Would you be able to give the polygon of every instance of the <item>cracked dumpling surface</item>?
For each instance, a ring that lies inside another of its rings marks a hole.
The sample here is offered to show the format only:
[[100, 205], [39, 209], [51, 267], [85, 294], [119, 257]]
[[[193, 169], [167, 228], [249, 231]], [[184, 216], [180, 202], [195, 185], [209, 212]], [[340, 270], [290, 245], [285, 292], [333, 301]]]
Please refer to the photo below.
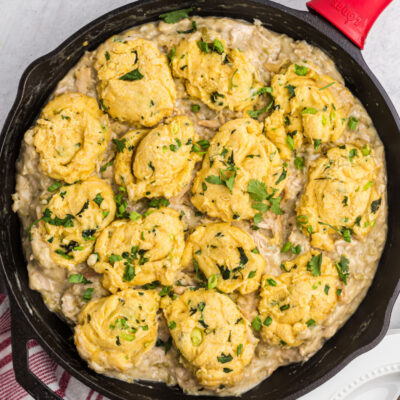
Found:
[[230, 293], [237, 289], [242, 294], [248, 294], [258, 289], [262, 273], [264, 272], [265, 266], [265, 260], [259, 253], [251, 236], [243, 230], [228, 223], [210, 223], [212, 224], [197, 227], [187, 240], [182, 262], [183, 266], [188, 265], [193, 261], [205, 275], [207, 279], [215, 274], [218, 278], [216, 288], [226, 293]]
[[184, 116], [173, 117], [169, 123], [159, 125], [148, 133], [139, 130], [130, 132], [123, 137], [125, 141], [123, 150], [116, 155], [115, 179], [117, 183], [126, 187], [130, 200], [136, 200], [145, 197], [149, 198], [162, 196], [169, 198], [178, 195], [186, 185], [190, 183], [196, 162], [201, 161], [201, 156], [197, 153], [192, 151], [192, 147], [198, 139], [190, 120]]
[[111, 223], [114, 218], [116, 209], [113, 191], [108, 183], [96, 177], [90, 177], [89, 179], [81, 183], [61, 187], [44, 208], [39, 228], [40, 238], [45, 241], [50, 251], [51, 258], [58, 264], [68, 268], [85, 261], [91, 253], [96, 239], [102, 230]]
[[97, 88], [98, 93], [103, 109], [112, 117], [130, 124], [138, 124], [148, 127], [154, 126], [162, 119], [172, 113], [176, 96], [175, 84], [172, 78], [166, 55], [162, 54], [154, 43], [140, 38], [133, 40], [114, 37], [109, 40], [97, 50], [95, 66], [99, 82]]
[[297, 346], [301, 344], [306, 337], [306, 329], [312, 330], [315, 325], [322, 324], [336, 306], [339, 299], [337, 290], [342, 287], [336, 268], [331, 259], [316, 251], [312, 251], [301, 255], [294, 259], [283, 264], [283, 269], [287, 271], [278, 276], [264, 275], [261, 284], [259, 310], [262, 324], [261, 335], [263, 340], [271, 345], [280, 345]]
[[213, 110], [220, 110], [227, 108], [237, 111], [242, 110], [252, 104], [254, 95], [260, 85], [256, 83], [256, 71], [245, 55], [238, 49], [228, 48], [224, 40], [215, 38], [209, 43], [197, 33], [190, 38], [182, 40], [176, 48], [175, 55], [172, 62], [172, 68], [174, 76], [183, 79], [189, 95], [199, 99]]
[[83, 309], [79, 315], [74, 336], [75, 344], [81, 357], [86, 360], [91, 367], [98, 372], [111, 371], [115, 370], [123, 372], [139, 364], [145, 354], [154, 347], [157, 336], [157, 329], [156, 314], [159, 307], [159, 296], [156, 291], [127, 289], [116, 294], [90, 301]]
[[135, 221], [119, 220], [114, 222], [102, 232], [96, 243], [95, 250], [98, 255], [98, 261], [93, 267], [96, 272], [103, 274], [102, 284], [105, 288], [113, 293], [134, 286], [142, 285], [158, 280], [164, 285], [172, 285], [176, 273], [180, 268], [181, 257], [184, 249], [184, 231], [178, 212], [168, 208], [162, 208], [159, 210], [155, 210], [148, 215]]
[[40, 167], [43, 172], [50, 177], [70, 183], [87, 179], [95, 169], [97, 163], [106, 149], [109, 138], [109, 125], [107, 116], [101, 112], [95, 99], [79, 93], [64, 93], [51, 100], [42, 111], [34, 129], [34, 146], [40, 157]]
[[228, 296], [220, 294], [213, 290], [200, 289], [198, 290], [186, 290], [181, 296], [174, 300], [166, 299], [164, 303], [164, 313], [167, 320], [174, 343], [200, 383], [205, 386], [213, 388], [221, 384], [229, 386], [239, 382], [242, 378], [245, 366], [249, 364], [253, 357], [256, 345], [258, 341], [254, 336], [249, 325], [236, 305]]
[[192, 203], [196, 208], [212, 217], [219, 218], [226, 222], [243, 219], [252, 219], [258, 212], [270, 209], [275, 211], [273, 204], [279, 208], [280, 199], [278, 196], [283, 189], [287, 179], [287, 172], [276, 147], [262, 134], [262, 125], [253, 119], [244, 118], [229, 121], [221, 127], [211, 141], [201, 169], [196, 175], [192, 189]]
[[378, 173], [378, 168], [375, 162], [372, 150], [366, 145], [362, 147], [350, 145], [331, 148], [326, 154], [315, 160], [310, 170], [308, 182], [297, 209], [297, 223], [302, 229], [305, 234], [311, 236], [311, 245], [325, 250], [332, 250], [335, 238], [342, 236], [344, 240], [350, 242], [353, 234], [360, 239], [364, 238], [370, 231], [374, 225], [378, 215], [381, 203], [381, 194], [377, 192], [375, 183]]
[[283, 72], [275, 75], [271, 81], [272, 95], [274, 99], [274, 111], [265, 119], [265, 132], [268, 138], [279, 148], [282, 158], [290, 159], [293, 151], [300, 148], [305, 137], [309, 142], [317, 141], [317, 143], [335, 141], [341, 136], [346, 126], [348, 113], [353, 104], [353, 96], [342, 84], [327, 76], [321, 76], [310, 67], [303, 65], [292, 64]]

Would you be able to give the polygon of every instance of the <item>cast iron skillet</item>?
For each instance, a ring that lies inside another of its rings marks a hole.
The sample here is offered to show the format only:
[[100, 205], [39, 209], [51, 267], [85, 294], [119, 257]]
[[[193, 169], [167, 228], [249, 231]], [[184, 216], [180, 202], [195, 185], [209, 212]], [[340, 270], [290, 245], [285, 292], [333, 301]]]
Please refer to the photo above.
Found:
[[[190, 399], [179, 388], [169, 387], [161, 383], [141, 382], [130, 384], [102, 376], [89, 369], [86, 363], [79, 357], [70, 339], [71, 331], [68, 326], [46, 308], [39, 293], [29, 290], [27, 271], [21, 245], [20, 224], [17, 215], [11, 211], [11, 196], [15, 187], [15, 166], [24, 132], [29, 128], [58, 82], [79, 59], [86, 50], [92, 50], [110, 36], [135, 25], [157, 20], [159, 14], [181, 8], [195, 7], [195, 14], [206, 16], [226, 16], [251, 20], [259, 18], [267, 28], [287, 34], [296, 39], [305, 39], [310, 43], [321, 48], [334, 59], [350, 90], [362, 101], [373, 121], [385, 146], [388, 174], [389, 230], [386, 244], [375, 279], [363, 303], [345, 325], [316, 355], [303, 365], [292, 365], [278, 369], [272, 376], [246, 394], [246, 399], [262, 400], [295, 399], [316, 387], [331, 377], [358, 355], [374, 347], [382, 338], [388, 329], [390, 314], [395, 300], [400, 290], [400, 269], [397, 265], [400, 255], [400, 166], [400, 123], [394, 108], [388, 97], [361, 57], [360, 51], [346, 38], [333, 27], [316, 15], [287, 8], [266, 0], [202, 0], [190, 1], [168, 0], [142, 0], [106, 14], [83, 28], [68, 39], [55, 50], [32, 63], [23, 74], [15, 102], [9, 114], [0, 138], [1, 193], [0, 234], [1, 271], [7, 285], [11, 303], [13, 360], [17, 381], [34, 397], [42, 399], [60, 399], [31, 373], [27, 364], [27, 344], [30, 339], [36, 339], [58, 363], [75, 377], [87, 385], [114, 400], [139, 399]], [[86, 48], [81, 45], [86, 41], [90, 44]]]

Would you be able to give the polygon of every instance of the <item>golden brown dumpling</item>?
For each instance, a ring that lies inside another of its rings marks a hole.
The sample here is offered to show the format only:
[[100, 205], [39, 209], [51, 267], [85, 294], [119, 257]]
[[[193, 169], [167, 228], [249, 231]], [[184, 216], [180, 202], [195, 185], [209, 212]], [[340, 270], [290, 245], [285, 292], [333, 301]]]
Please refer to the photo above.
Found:
[[228, 386], [234, 385], [242, 379], [245, 366], [249, 364], [253, 356], [258, 340], [254, 337], [249, 325], [236, 305], [229, 297], [212, 290], [199, 289], [195, 291], [191, 290], [186, 290], [183, 295], [172, 301], [164, 297], [162, 305], [174, 343], [182, 356], [181, 360], [188, 367], [192, 369], [195, 376], [201, 384], [207, 387], [214, 388], [221, 384]]
[[326, 155], [319, 158], [314, 162], [310, 170], [308, 182], [297, 209], [297, 223], [304, 233], [311, 236], [311, 242], [312, 246], [326, 250], [332, 250], [335, 237], [342, 236], [344, 240], [350, 242], [352, 234], [361, 239], [367, 235], [374, 225], [377, 218], [381, 203], [381, 194], [377, 193], [375, 186], [378, 170], [372, 151], [352, 145], [343, 145], [343, 146], [331, 148]]
[[172, 285], [177, 271], [181, 268], [180, 263], [184, 247], [184, 237], [183, 226], [177, 211], [167, 208], [162, 208], [158, 210], [151, 210], [147, 215], [135, 221], [119, 220], [114, 222], [101, 234], [96, 243], [95, 251], [98, 255], [98, 261], [93, 267], [96, 272], [103, 274], [102, 285], [113, 293], [134, 286], [142, 285], [158, 280], [164, 285]]
[[173, 75], [183, 79], [189, 95], [199, 99], [212, 109], [219, 110], [226, 108], [237, 111], [248, 107], [253, 101], [254, 93], [260, 85], [256, 84], [256, 71], [247, 58], [239, 49], [228, 48], [224, 40], [216, 38], [209, 43], [196, 34], [190, 38], [181, 41], [177, 47], [172, 62]]
[[116, 209], [113, 192], [109, 184], [96, 177], [92, 177], [84, 182], [61, 187], [44, 208], [38, 232], [49, 248], [51, 257], [57, 264], [68, 268], [85, 261], [91, 253], [96, 239], [100, 233], [114, 218]]
[[92, 173], [105, 150], [109, 139], [109, 126], [107, 116], [101, 112], [95, 99], [79, 93], [66, 93], [56, 97], [49, 102], [43, 110], [34, 129], [34, 145], [40, 156], [40, 167], [43, 172], [54, 179], [63, 180], [68, 183], [73, 183], [77, 181], [87, 179]]
[[210, 146], [203, 161], [202, 168], [196, 175], [192, 189], [192, 202], [195, 207], [213, 217], [229, 222], [236, 220], [253, 218], [257, 214], [268, 210], [280, 214], [280, 194], [284, 187], [287, 179], [287, 172], [276, 147], [262, 134], [262, 124], [250, 118], [232, 120], [224, 124], [210, 142]]
[[159, 296], [156, 291], [127, 289], [116, 294], [90, 301], [83, 309], [79, 315], [74, 337], [77, 349], [81, 357], [87, 361], [91, 368], [101, 373], [108, 371], [124, 372], [140, 363], [146, 353], [153, 348], [157, 337], [157, 329], [156, 314], [159, 307]]
[[162, 119], [172, 113], [176, 96], [175, 84], [172, 78], [167, 59], [159, 50], [153, 42], [139, 38], [134, 40], [126, 38], [113, 37], [98, 49], [95, 66], [99, 82], [97, 88], [100, 101], [104, 111], [114, 118], [130, 124], [140, 124], [147, 127], [154, 126]]
[[345, 128], [347, 115], [353, 103], [353, 96], [344, 86], [327, 76], [322, 76], [318, 74], [310, 67], [292, 64], [283, 72], [275, 75], [271, 80], [272, 95], [274, 99], [274, 111], [265, 119], [265, 132], [267, 136], [279, 149], [282, 158], [289, 159], [293, 151], [301, 147], [304, 137], [311, 142], [316, 141], [315, 143], [335, 141], [341, 136]]
[[228, 223], [212, 223], [207, 225], [198, 226], [192, 234], [188, 237], [182, 261], [183, 266], [189, 265], [192, 261], [205, 275], [208, 280], [214, 275], [217, 279], [216, 288], [226, 293], [230, 293], [237, 289], [242, 294], [247, 294], [253, 292], [258, 289], [261, 276], [265, 268], [265, 260], [259, 253], [251, 236], [243, 230]]
[[338, 299], [337, 289], [342, 286], [334, 263], [327, 257], [316, 251], [312, 251], [301, 255], [293, 260], [284, 263], [282, 267], [286, 271], [279, 276], [263, 275], [261, 286], [259, 308], [260, 315], [258, 317], [262, 324], [261, 335], [264, 341], [271, 345], [278, 345], [299, 346], [304, 340], [306, 328], [312, 329], [314, 325], [323, 323], [336, 306]]
[[160, 125], [149, 132], [139, 130], [128, 132], [122, 139], [122, 150], [117, 154], [115, 166], [115, 178], [117, 183], [126, 187], [130, 199], [135, 200], [145, 197], [149, 198], [163, 196], [169, 198], [178, 195], [191, 179], [195, 163], [201, 160], [200, 155], [191, 150], [198, 138], [190, 120], [184, 116], [173, 117], [169, 123]]

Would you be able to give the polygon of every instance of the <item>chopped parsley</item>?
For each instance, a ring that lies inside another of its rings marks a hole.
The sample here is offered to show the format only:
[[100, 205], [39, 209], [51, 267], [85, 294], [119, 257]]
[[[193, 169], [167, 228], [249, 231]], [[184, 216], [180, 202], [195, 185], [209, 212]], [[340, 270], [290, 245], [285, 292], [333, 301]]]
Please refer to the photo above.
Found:
[[302, 170], [304, 168], [305, 162], [304, 158], [302, 157], [300, 157], [296, 156], [294, 162], [295, 167], [299, 170]]
[[159, 15], [159, 18], [165, 20], [163, 21], [169, 24], [174, 24], [185, 18], [189, 18], [189, 13], [193, 11], [193, 9], [192, 8], [189, 8], [185, 9], [177, 10], [166, 13]]
[[250, 271], [250, 273], [248, 275], [248, 279], [251, 279], [255, 277], [256, 273], [256, 271]]
[[375, 200], [371, 203], [371, 212], [375, 214], [377, 212], [380, 207], [382, 200], [380, 197], [379, 199]]
[[86, 241], [93, 240], [95, 239], [94, 235], [96, 231], [96, 229], [87, 229], [82, 231], [82, 236]]
[[195, 152], [201, 154], [205, 154], [205, 151], [209, 148], [210, 144], [208, 140], [204, 139], [203, 139], [201, 140], [200, 140], [194, 144], [192, 146], [191, 152]]
[[216, 91], [214, 91], [210, 96], [211, 102], [213, 103], [217, 103], [219, 105], [223, 105], [223, 101], [218, 102], [218, 98], [224, 98], [225, 96]]
[[255, 331], [260, 331], [262, 324], [262, 322], [259, 316], [257, 316], [259, 315], [255, 316], [252, 322], [252, 326]]
[[130, 282], [135, 276], [135, 270], [133, 265], [127, 260], [125, 263], [125, 269], [123, 277], [123, 281], [126, 282]]
[[286, 179], [287, 173], [286, 169], [284, 167], [282, 171], [282, 172], [278, 179], [275, 183], [275, 185], [277, 185], [282, 181], [285, 179]]
[[324, 292], [327, 296], [329, 293], [330, 287], [327, 283], [324, 288]]
[[57, 226], [72, 227], [74, 226], [73, 220], [74, 216], [70, 214], [68, 214], [63, 218], [56, 217], [52, 218], [51, 219], [52, 212], [47, 207], [44, 211], [43, 216], [33, 224], [30, 226], [32, 226], [36, 223], [37, 223], [41, 220], [51, 225]]
[[267, 281], [268, 285], [274, 287], [278, 286], [277, 285], [276, 281], [274, 279], [270, 278], [268, 278]]
[[222, 363], [226, 363], [232, 361], [233, 359], [232, 355], [230, 354], [226, 355], [225, 353], [221, 353], [221, 355], [217, 357], [218, 362]]
[[170, 349], [171, 349], [172, 345], [172, 337], [169, 337], [167, 341], [164, 342], [163, 340], [159, 339], [157, 339], [156, 343], [156, 347], [164, 347], [165, 354], [167, 354]]
[[158, 209], [162, 207], [168, 207], [170, 204], [169, 200], [163, 197], [159, 197], [161, 198], [152, 198], [149, 203], [149, 207], [152, 208], [156, 208]]
[[97, 193], [94, 199], [92, 200], [100, 207], [101, 204], [104, 199], [101, 195], [101, 193]]
[[313, 139], [314, 145], [314, 149], [317, 150], [318, 150], [321, 143], [321, 139]]
[[311, 272], [314, 277], [319, 276], [321, 276], [322, 255], [322, 253], [321, 252], [319, 255], [315, 256], [313, 255], [311, 259], [307, 264], [307, 271]]
[[339, 262], [335, 264], [339, 277], [340, 280], [346, 285], [347, 285], [347, 279], [348, 279], [350, 275], [349, 270], [349, 261], [343, 254]]
[[122, 259], [123, 258], [119, 255], [113, 254], [111, 254], [108, 258], [109, 263], [113, 264], [118, 261], [121, 261]]
[[217, 39], [215, 39], [212, 47], [214, 51], [221, 55], [224, 51], [224, 49], [222, 43]]
[[68, 281], [70, 283], [80, 283], [87, 284], [92, 283], [92, 282], [86, 279], [82, 273], [76, 273], [78, 274], [73, 274], [69, 276]]
[[83, 297], [82, 298], [83, 301], [87, 302], [91, 300], [94, 289], [95, 288], [87, 288], [84, 293]]
[[112, 141], [116, 146], [117, 152], [120, 153], [126, 148], [126, 140], [125, 138], [120, 140], [116, 139], [112, 139]]
[[168, 328], [171, 330], [175, 329], [176, 327], [177, 326], [175, 321], [170, 321], [168, 325]]
[[307, 327], [309, 327], [314, 326], [316, 322], [315, 321], [314, 319], [309, 319], [306, 323]]
[[53, 192], [60, 188], [63, 185], [59, 182], [56, 182], [54, 183], [48, 187], [48, 191], [51, 192]]
[[207, 53], [207, 54], [211, 52], [210, 51], [208, 43], [203, 41], [204, 40], [200, 40], [197, 42], [198, 48], [199, 46], [200, 51]]
[[100, 171], [102, 172], [106, 171], [108, 167], [112, 165], [114, 161], [114, 159], [111, 160], [102, 166], [101, 165]]
[[273, 101], [272, 100], [269, 104], [261, 109], [257, 110], [247, 110], [248, 115], [253, 118], [256, 119], [262, 114], [266, 112], [272, 107], [273, 103]]
[[170, 150], [174, 152], [178, 151], [178, 150], [182, 145], [182, 143], [180, 139], [176, 138], [174, 139], [176, 143], [177, 144], [170, 144], [169, 146]]
[[176, 49], [174, 46], [169, 52], [167, 55], [167, 57], [169, 61], [169, 65], [172, 65], [172, 62], [175, 57]]
[[251, 198], [256, 201], [261, 202], [267, 199], [269, 195], [267, 191], [267, 189], [265, 183], [261, 181], [253, 179], [251, 179], [248, 184], [247, 190], [250, 195]]
[[301, 66], [297, 64], [295, 64], [295, 73], [300, 76], [305, 76], [308, 72], [309, 71], [308, 67], [304, 66]]
[[293, 98], [294, 96], [295, 98], [295, 86], [289, 84], [285, 87], [288, 91], [289, 93], [289, 100]]
[[263, 324], [264, 325], [268, 327], [272, 322], [272, 318], [268, 316], [264, 321]]
[[141, 80], [144, 76], [140, 73], [138, 68], [137, 68], [133, 70], [120, 77], [119, 80], [130, 81], [132, 81]]
[[289, 148], [289, 149], [293, 151], [295, 149], [295, 145], [293, 137], [289, 134], [286, 137], [286, 143]]
[[191, 107], [191, 111], [195, 113], [199, 112], [200, 110], [200, 105], [196, 104], [192, 104]]
[[248, 258], [246, 254], [245, 253], [244, 249], [241, 247], [237, 247], [238, 250], [240, 255], [240, 265], [244, 266], [248, 262]]

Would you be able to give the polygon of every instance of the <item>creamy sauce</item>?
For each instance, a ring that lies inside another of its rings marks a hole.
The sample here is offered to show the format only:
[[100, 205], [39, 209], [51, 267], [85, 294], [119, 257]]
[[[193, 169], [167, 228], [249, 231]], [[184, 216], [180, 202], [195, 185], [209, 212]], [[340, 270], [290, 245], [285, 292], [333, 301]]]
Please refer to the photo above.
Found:
[[[268, 346], [260, 340], [252, 361], [246, 368], [243, 380], [232, 388], [220, 388], [215, 392], [219, 395], [237, 395], [248, 390], [267, 377], [280, 366], [309, 359], [341, 327], [357, 308], [364, 297], [374, 276], [385, 241], [387, 228], [386, 179], [384, 149], [371, 120], [361, 103], [356, 99], [349, 114], [359, 119], [357, 131], [346, 130], [337, 144], [350, 143], [360, 139], [367, 142], [374, 150], [379, 172], [375, 187], [382, 196], [382, 205], [376, 224], [363, 242], [353, 239], [351, 243], [337, 239], [333, 251], [325, 254], [337, 261], [344, 252], [350, 261], [350, 279], [336, 308], [324, 323], [302, 333], [304, 341], [299, 347]], [[76, 323], [79, 312], [86, 303], [81, 299], [85, 290], [85, 285], [68, 283], [67, 270], [53, 263], [45, 243], [40, 238], [36, 228], [31, 229], [33, 240], [29, 241], [26, 230], [31, 223], [41, 216], [42, 208], [51, 196], [47, 189], [54, 181], [42, 173], [39, 168], [39, 157], [34, 148], [32, 128], [25, 133], [17, 166], [17, 182], [13, 208], [20, 216], [24, 230], [22, 238], [30, 280], [31, 289], [39, 291], [48, 307], [72, 325]], [[268, 86], [272, 75], [284, 65], [305, 60], [315, 65], [318, 73], [328, 75], [343, 84], [343, 79], [330, 58], [320, 50], [302, 41], [295, 41], [287, 36], [269, 31], [257, 21], [253, 24], [226, 18], [207, 18], [193, 17], [199, 29], [205, 28], [216, 31], [226, 42], [229, 47], [240, 48], [248, 57], [259, 73], [259, 80]], [[258, 231], [251, 230], [248, 220], [235, 223], [251, 235], [266, 261], [266, 272], [273, 275], [281, 274], [280, 263], [290, 257], [280, 251], [281, 245], [287, 241], [301, 245], [303, 253], [310, 249], [309, 239], [297, 229], [295, 208], [307, 179], [307, 168], [302, 171], [296, 170], [292, 160], [289, 166], [289, 181], [286, 186], [282, 217], [265, 215]], [[166, 355], [163, 347], [154, 347], [145, 357], [141, 364], [124, 374], [106, 371], [97, 365], [91, 365], [97, 372], [128, 381], [142, 379], [165, 382], [169, 385], [179, 384], [186, 393], [197, 394], [215, 393], [203, 389], [181, 362], [174, 346]], [[245, 116], [242, 112], [222, 111], [216, 112], [203, 105], [198, 113], [191, 112], [191, 105], [201, 102], [189, 99], [182, 82], [176, 79], [177, 99], [173, 115], [186, 115], [191, 119], [200, 138], [210, 139], [221, 125], [231, 119]], [[176, 24], [168, 24], [161, 22], [146, 24], [123, 33], [120, 37], [143, 38], [153, 41], [164, 54], [187, 35], [180, 35], [175, 31], [191, 29], [191, 20], [185, 19]], [[96, 98], [96, 74], [93, 66], [95, 53], [87, 52], [78, 63], [59, 83], [53, 95], [77, 91]], [[170, 199], [172, 208], [185, 212], [183, 220], [188, 233], [201, 222], [212, 221], [207, 217], [196, 217], [188, 193], [190, 185], [177, 197]], [[87, 265], [94, 261], [90, 256], [86, 263], [78, 264], [71, 273], [83, 272], [92, 282], [93, 298], [104, 297], [107, 293], [100, 283], [100, 276]], [[250, 322], [257, 313], [258, 293], [231, 295]], [[110, 183], [117, 192], [112, 165], [101, 173], [100, 168], [115, 157], [115, 153], [110, 141], [102, 162], [96, 166], [96, 174]], [[118, 138], [133, 127], [112, 120], [111, 129], [111, 138]], [[194, 271], [185, 270], [178, 273], [176, 279], [183, 285], [194, 285]], [[159, 328], [158, 337], [165, 341], [170, 336], [160, 309], [158, 316]], [[129, 204], [129, 210], [143, 211], [143, 205], [140, 201], [136, 204]], [[304, 153], [307, 166], [315, 155], [311, 150]], [[177, 295], [183, 291], [182, 286], [174, 286]]]

